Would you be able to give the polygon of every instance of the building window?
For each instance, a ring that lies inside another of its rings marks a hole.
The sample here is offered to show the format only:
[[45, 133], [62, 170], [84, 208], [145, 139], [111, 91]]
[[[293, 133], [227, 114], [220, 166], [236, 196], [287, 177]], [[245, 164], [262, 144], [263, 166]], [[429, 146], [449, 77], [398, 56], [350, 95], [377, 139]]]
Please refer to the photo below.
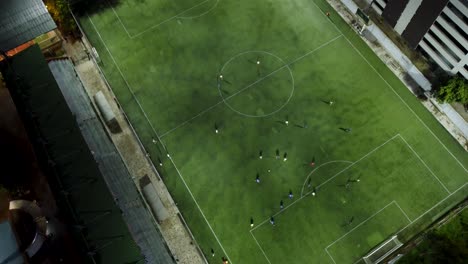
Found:
[[374, 1], [373, 4], [373, 5], [378, 7], [379, 9], [383, 11], [384, 10], [384, 6], [383, 8], [380, 3], [378, 1]]
[[424, 39], [425, 44], [429, 46], [430, 48], [439, 58], [441, 60], [445, 63], [448, 68], [452, 69], [453, 67], [453, 65], [439, 52], [437, 48], [436, 48], [428, 41]]
[[467, 9], [468, 7], [468, 1], [464, 0], [460, 0], [459, 2], [463, 4]]
[[446, 44], [446, 43], [439, 38], [431, 29], [428, 33], [428, 35], [429, 35], [435, 39], [438, 43], [451, 57], [457, 61], [461, 60], [460, 59]]
[[434, 25], [448, 38], [465, 54], [468, 52], [467, 47], [465, 47], [458, 42], [459, 41], [455, 39], [442, 25], [440, 25], [438, 21], [435, 21]]
[[465, 13], [465, 15], [459, 10], [453, 4], [449, 2], [447, 5], [448, 8], [459, 18], [463, 21], [464, 21], [464, 23], [468, 25], [468, 18]]
[[465, 30], [462, 29], [453, 21], [443, 12], [442, 11], [441, 15], [455, 30], [466, 40], [468, 40], [468, 34], [463, 31]]

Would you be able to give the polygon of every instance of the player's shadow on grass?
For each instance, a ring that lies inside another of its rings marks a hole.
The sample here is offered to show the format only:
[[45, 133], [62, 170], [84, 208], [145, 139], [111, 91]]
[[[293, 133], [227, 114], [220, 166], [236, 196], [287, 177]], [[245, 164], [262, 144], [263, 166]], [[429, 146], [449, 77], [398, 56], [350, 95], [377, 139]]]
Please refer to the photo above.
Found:
[[227, 124], [223, 121], [216, 121], [214, 124], [214, 130], [217, 130], [221, 132], [225, 130], [226, 126], [225, 124]]
[[285, 121], [277, 120], [275, 122], [286, 126]]
[[354, 221], [354, 216], [351, 217], [344, 222], [344, 223], [340, 226], [345, 227], [351, 226]]
[[247, 63], [248, 62], [252, 64], [257, 65], [258, 63], [256, 62], [260, 62], [261, 58], [262, 57], [258, 57], [254, 60], [250, 59], [247, 59]]
[[228, 95], [232, 94], [225, 89], [221, 88], [220, 87], [220, 92], [221, 90], [222, 94]]
[[346, 133], [350, 133], [351, 132], [351, 128], [339, 127], [339, 129]]
[[308, 125], [306, 121], [304, 120], [302, 124], [296, 123], [293, 125], [296, 127], [304, 129], [308, 128]]

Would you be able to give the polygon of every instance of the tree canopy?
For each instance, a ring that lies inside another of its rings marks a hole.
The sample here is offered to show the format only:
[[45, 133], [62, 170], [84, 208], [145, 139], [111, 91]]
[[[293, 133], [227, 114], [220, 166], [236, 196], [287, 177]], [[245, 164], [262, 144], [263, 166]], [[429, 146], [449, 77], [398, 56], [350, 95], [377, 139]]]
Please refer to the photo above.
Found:
[[437, 264], [441, 263], [460, 264], [465, 263], [468, 258], [468, 210], [465, 209], [462, 213], [455, 218], [449, 223], [436, 230], [432, 231], [428, 234], [423, 242], [409, 252], [397, 262], [400, 264]]
[[463, 78], [459, 76], [454, 76], [448, 80], [446, 84], [442, 86], [436, 94], [437, 98], [442, 102], [452, 103], [453, 102], [458, 102], [467, 105], [468, 103], [468, 82]]
[[47, 7], [49, 12], [63, 34], [66, 35], [75, 34], [77, 30], [77, 27], [68, 7], [67, 1], [63, 0], [43, 0], [43, 1]]

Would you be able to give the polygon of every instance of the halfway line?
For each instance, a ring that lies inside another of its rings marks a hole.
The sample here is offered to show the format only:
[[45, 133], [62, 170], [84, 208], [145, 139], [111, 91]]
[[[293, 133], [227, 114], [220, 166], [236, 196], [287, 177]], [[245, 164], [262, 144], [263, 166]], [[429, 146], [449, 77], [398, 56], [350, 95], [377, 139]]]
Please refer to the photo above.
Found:
[[204, 110], [200, 112], [196, 115], [189, 119], [188, 119], [175, 127], [163, 133], [160, 137], [162, 138], [168, 134], [181, 127], [185, 125], [191, 121], [207, 112], [218, 105], [235, 96], [256, 84], [262, 81], [270, 76], [286, 67], [290, 66], [290, 65], [295, 63], [300, 60], [309, 55], [326, 46], [335, 41], [339, 38], [343, 36], [341, 34], [336, 37], [330, 40], [316, 48], [310, 51], [290, 62], [273, 71], [267, 75], [259, 79], [243, 88], [236, 92], [213, 105]]

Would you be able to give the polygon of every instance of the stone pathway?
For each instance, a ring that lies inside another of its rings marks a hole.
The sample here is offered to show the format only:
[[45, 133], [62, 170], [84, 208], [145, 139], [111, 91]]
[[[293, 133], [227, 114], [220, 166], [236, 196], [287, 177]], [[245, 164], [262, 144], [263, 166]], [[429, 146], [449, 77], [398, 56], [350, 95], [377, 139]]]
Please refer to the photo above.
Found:
[[191, 264], [207, 263], [196, 242], [192, 237], [181, 219], [179, 211], [168, 191], [164, 183], [159, 176], [154, 168], [152, 163], [145, 155], [146, 152], [127, 121], [125, 115], [117, 104], [116, 98], [107, 82], [103, 77], [95, 62], [88, 56], [89, 45], [84, 38], [82, 43], [78, 41], [73, 43], [65, 42], [64, 47], [68, 55], [75, 65], [75, 69], [79, 76], [88, 95], [92, 98], [99, 91], [103, 92], [116, 116], [122, 132], [115, 134], [110, 133], [111, 138], [123, 159], [137, 187], [141, 192], [140, 179], [147, 175], [155, 188], [159, 197], [171, 216], [158, 226], [171, 252], [178, 263]]

